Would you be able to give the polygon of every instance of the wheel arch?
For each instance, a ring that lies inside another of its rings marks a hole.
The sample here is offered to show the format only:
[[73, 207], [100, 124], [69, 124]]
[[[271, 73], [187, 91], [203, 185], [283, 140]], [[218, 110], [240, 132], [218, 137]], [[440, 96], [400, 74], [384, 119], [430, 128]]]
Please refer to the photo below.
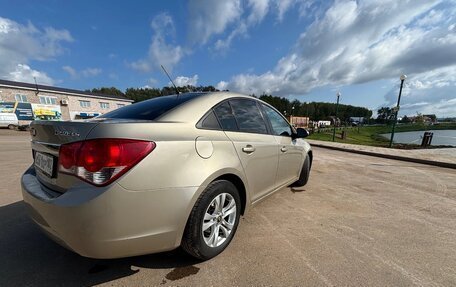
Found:
[[313, 158], [313, 154], [312, 150], [309, 150], [308, 153], [310, 161], [310, 169], [312, 166]]
[[175, 247], [180, 246], [185, 227], [189, 219], [192, 210], [197, 200], [201, 195], [209, 184], [217, 180], [226, 180], [234, 184], [238, 191], [241, 199], [241, 215], [243, 215], [248, 211], [249, 207], [250, 197], [248, 193], [248, 186], [246, 182], [243, 178], [242, 174], [239, 170], [235, 169], [222, 169], [207, 177], [205, 181], [200, 185], [198, 189], [193, 196], [186, 212], [186, 218], [181, 221], [178, 233], [177, 232]]
[[213, 181], [220, 180], [226, 180], [234, 184], [239, 193], [239, 195], [241, 199], [241, 215], [244, 215], [245, 209], [246, 211], [247, 201], [247, 194], [246, 189], [244, 183], [241, 178], [234, 174], [229, 173], [220, 176], [213, 180]]

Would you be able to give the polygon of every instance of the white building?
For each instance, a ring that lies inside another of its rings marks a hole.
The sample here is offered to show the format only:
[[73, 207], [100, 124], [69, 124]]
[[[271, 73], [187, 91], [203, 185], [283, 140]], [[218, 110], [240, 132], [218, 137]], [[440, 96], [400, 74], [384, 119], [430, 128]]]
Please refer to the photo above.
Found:
[[70, 120], [88, 118], [109, 112], [123, 106], [131, 104], [133, 101], [125, 97], [120, 96], [96, 94], [89, 92], [64, 88], [3, 80], [0, 79], [0, 112], [9, 112], [16, 113], [19, 120], [19, 124], [28, 124], [30, 121], [42, 119], [49, 120]]

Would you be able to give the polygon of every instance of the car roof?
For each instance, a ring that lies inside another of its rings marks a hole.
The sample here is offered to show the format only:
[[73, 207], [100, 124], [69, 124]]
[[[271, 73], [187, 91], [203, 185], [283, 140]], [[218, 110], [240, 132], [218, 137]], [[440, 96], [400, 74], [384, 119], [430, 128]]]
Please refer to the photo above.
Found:
[[4, 112], [6, 113], [0, 113], [0, 115], [5, 116], [17, 117], [18, 116], [14, 113], [8, 113]]

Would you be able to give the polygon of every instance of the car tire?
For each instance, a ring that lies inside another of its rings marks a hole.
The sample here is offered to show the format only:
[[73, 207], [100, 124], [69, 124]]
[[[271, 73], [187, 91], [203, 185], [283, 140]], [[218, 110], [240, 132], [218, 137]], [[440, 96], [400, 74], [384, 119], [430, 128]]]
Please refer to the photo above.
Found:
[[311, 164], [310, 163], [310, 158], [308, 154], [307, 154], [301, 171], [299, 179], [291, 186], [296, 187], [301, 187], [306, 185], [308, 181], [310, 173]]
[[8, 124], [8, 129], [13, 130], [15, 129], [15, 125], [10, 124], [9, 126]]
[[217, 180], [208, 185], [204, 192], [201, 194], [192, 210], [186, 225], [181, 245], [184, 250], [192, 256], [201, 260], [207, 260], [214, 257], [219, 254], [228, 246], [236, 231], [240, 219], [241, 203], [239, 193], [236, 187], [231, 182], [224, 180]]

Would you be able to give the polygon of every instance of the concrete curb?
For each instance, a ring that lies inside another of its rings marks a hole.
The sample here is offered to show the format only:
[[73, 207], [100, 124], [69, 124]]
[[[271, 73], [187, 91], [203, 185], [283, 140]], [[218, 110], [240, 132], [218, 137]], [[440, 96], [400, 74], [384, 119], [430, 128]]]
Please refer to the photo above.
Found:
[[456, 163], [452, 163], [437, 161], [427, 160], [423, 159], [406, 157], [402, 156], [392, 155], [379, 153], [367, 151], [357, 150], [339, 147], [330, 146], [326, 145], [312, 143], [311, 146], [319, 147], [324, 148], [335, 150], [348, 152], [365, 155], [397, 160], [429, 165], [441, 167], [446, 168], [456, 169]]

